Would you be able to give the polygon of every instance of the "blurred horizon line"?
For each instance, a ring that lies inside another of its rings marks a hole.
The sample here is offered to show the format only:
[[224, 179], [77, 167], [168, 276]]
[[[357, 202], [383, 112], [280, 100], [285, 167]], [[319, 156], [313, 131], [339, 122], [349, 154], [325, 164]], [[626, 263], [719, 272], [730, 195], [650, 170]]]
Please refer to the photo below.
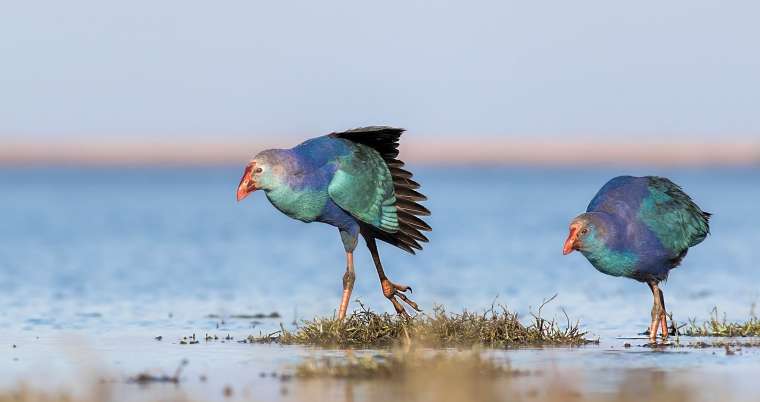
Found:
[[[470, 136], [466, 138], [439, 137], [426, 135], [402, 136], [400, 160], [417, 164], [561, 166], [622, 165], [695, 166], [760, 166], [760, 140], [743, 137], [704, 138], [700, 137], [689, 139], [677, 137], [631, 136], [621, 139], [584, 136], [564, 136], [534, 138], [526, 137], [503, 138], [484, 136]], [[250, 139], [235, 137], [214, 138], [206, 137], [167, 137], [153, 138], [146, 136], [101, 140], [90, 136], [70, 137], [64, 138], [17, 138], [0, 140], [0, 166], [35, 166], [68, 165], [78, 166], [233, 165], [247, 162], [259, 151], [270, 148], [289, 148], [301, 142], [290, 137], [261, 137]]]

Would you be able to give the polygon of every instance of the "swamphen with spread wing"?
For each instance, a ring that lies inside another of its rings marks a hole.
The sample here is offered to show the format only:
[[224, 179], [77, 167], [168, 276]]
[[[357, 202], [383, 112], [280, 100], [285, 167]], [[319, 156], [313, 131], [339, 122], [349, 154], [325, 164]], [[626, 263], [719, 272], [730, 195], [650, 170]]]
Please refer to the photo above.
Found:
[[255, 190], [262, 189], [273, 206], [290, 217], [305, 222], [322, 222], [337, 227], [346, 253], [346, 271], [343, 277], [343, 293], [338, 315], [341, 320], [345, 317], [355, 279], [353, 256], [359, 234], [363, 237], [371, 254], [379, 276], [383, 293], [392, 303], [397, 313], [406, 316], [406, 312], [397, 297], [419, 312], [419, 307], [404, 294], [410, 287], [393, 283], [385, 276], [375, 240], [381, 240], [413, 254], [422, 248], [420, 243], [429, 241], [420, 231], [431, 231], [429, 225], [417, 217], [429, 215], [430, 211], [416, 202], [426, 200], [425, 196], [415, 190], [421, 186], [412, 179], [412, 173], [403, 169], [404, 163], [398, 159], [398, 141], [404, 130], [390, 127], [365, 127], [314, 138], [290, 149], [270, 149], [257, 154], [246, 167], [237, 191], [238, 202]]
[[648, 284], [654, 297], [649, 335], [652, 342], [656, 339], [658, 328], [661, 324], [664, 339], [668, 335], [664, 297], [658, 284], [667, 278], [670, 270], [678, 266], [687, 254], [689, 248], [701, 243], [709, 233], [709, 213], [702, 211], [682, 189], [667, 178], [649, 176], [645, 177], [620, 176], [611, 180], [603, 186], [588, 206], [587, 211], [574, 219], [570, 225], [569, 235], [564, 244], [563, 254], [568, 254], [578, 249], [598, 271], [609, 275], [628, 277]]

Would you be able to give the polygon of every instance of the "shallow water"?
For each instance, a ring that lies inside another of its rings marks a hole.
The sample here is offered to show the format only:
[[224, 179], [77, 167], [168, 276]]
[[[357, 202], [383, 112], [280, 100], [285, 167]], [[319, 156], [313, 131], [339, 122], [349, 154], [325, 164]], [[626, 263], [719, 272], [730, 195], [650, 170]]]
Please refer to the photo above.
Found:
[[[211, 371], [208, 382], [189, 381], [200, 391], [219, 396], [217, 384], [248, 384], [272, 399], [280, 398], [278, 383], [257, 376], [315, 352], [301, 348], [223, 343], [177, 345], [181, 335], [212, 333], [240, 338], [252, 333], [273, 331], [296, 320], [334, 313], [339, 298], [344, 259], [337, 230], [322, 224], [303, 224], [281, 215], [258, 193], [238, 205], [233, 199], [241, 169], [227, 168], [41, 169], [0, 169], [0, 331], [9, 348], [0, 354], [0, 386], [31, 378], [47, 384], [66, 384], [69, 377], [98, 367], [120, 378], [145, 369], [173, 371], [181, 359], [189, 358], [188, 377]], [[704, 209], [714, 213], [711, 237], [691, 250], [683, 265], [673, 271], [664, 289], [667, 307], [681, 323], [692, 317], [705, 320], [715, 305], [731, 319], [745, 319], [760, 296], [759, 242], [760, 169], [564, 169], [426, 167], [414, 169], [430, 201], [431, 243], [415, 257], [382, 245], [380, 251], [390, 279], [415, 287], [413, 297], [426, 311], [438, 302], [451, 311], [486, 308], [496, 301], [527, 316], [546, 298], [559, 294], [542, 315], [563, 318], [562, 309], [603, 343], [579, 349], [522, 350], [503, 352], [513, 364], [530, 367], [537, 364], [592, 369], [604, 373], [598, 387], [613, 381], [615, 370], [637, 367], [672, 371], [694, 369], [726, 372], [736, 379], [755, 372], [760, 356], [749, 349], [737, 356], [692, 350], [658, 352], [636, 347], [624, 350], [618, 337], [634, 336], [647, 326], [652, 295], [646, 286], [630, 280], [606, 276], [594, 270], [581, 255], [562, 256], [561, 249], [570, 219], [582, 211], [604, 181], [618, 174], [664, 174], [683, 186]], [[357, 280], [353, 296], [375, 310], [393, 311], [382, 295], [368, 252], [361, 246], [357, 254]], [[269, 313], [280, 312], [282, 319], [223, 319], [234, 314]]]

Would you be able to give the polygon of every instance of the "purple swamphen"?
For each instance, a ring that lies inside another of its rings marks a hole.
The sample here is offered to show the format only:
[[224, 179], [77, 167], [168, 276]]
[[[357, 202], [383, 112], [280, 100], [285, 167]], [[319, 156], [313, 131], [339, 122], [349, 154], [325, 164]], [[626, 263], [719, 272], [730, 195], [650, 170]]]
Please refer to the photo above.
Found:
[[668, 334], [664, 298], [659, 283], [667, 278], [670, 270], [678, 266], [687, 254], [689, 248], [701, 243], [710, 232], [709, 221], [711, 214], [702, 211], [682, 189], [667, 178], [650, 176], [644, 177], [621, 176], [611, 180], [603, 186], [589, 204], [586, 212], [576, 217], [570, 224], [569, 235], [564, 244], [563, 252], [566, 256], [574, 250], [580, 251], [598, 271], [609, 275], [628, 277], [648, 284], [653, 294], [654, 300], [649, 331], [650, 339], [654, 342], [660, 325], [665, 339]]
[[397, 297], [419, 312], [419, 307], [404, 294], [410, 287], [393, 283], [385, 276], [375, 240], [381, 240], [413, 254], [415, 249], [422, 250], [420, 243], [429, 241], [421, 232], [432, 228], [417, 216], [427, 216], [431, 212], [417, 202], [426, 200], [425, 196], [415, 190], [421, 186], [412, 179], [412, 173], [402, 168], [405, 163], [398, 159], [398, 141], [404, 130], [390, 127], [365, 127], [310, 139], [291, 149], [271, 149], [258, 153], [246, 167], [237, 190], [237, 201], [241, 200], [254, 191], [261, 189], [275, 208], [292, 218], [305, 222], [322, 222], [337, 227], [346, 253], [346, 269], [343, 279], [343, 293], [338, 315], [341, 320], [345, 317], [355, 279], [353, 255], [360, 234], [370, 251], [379, 276], [384, 296], [390, 300], [398, 314], [408, 316]]

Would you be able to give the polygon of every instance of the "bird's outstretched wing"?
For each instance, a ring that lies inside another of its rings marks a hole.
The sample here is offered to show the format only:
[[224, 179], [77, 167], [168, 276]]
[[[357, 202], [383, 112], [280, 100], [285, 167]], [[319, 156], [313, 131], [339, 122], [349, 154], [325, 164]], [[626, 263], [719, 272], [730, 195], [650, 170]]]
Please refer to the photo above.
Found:
[[[412, 179], [412, 173], [402, 168], [405, 163], [398, 159], [398, 141], [404, 129], [379, 126], [374, 126], [330, 134], [331, 137], [347, 140], [354, 144], [354, 151], [352, 155], [341, 160], [335, 176], [329, 186], [328, 192], [333, 200], [341, 207], [366, 224], [365, 228], [372, 236], [411, 253], [422, 248], [419, 242], [429, 241], [420, 231], [431, 231], [430, 226], [418, 217], [430, 215], [430, 211], [417, 202], [427, 200], [424, 195], [416, 191], [421, 185]], [[356, 191], [362, 191], [362, 196], [355, 196]]]
[[398, 219], [395, 205], [396, 199], [394, 194], [393, 181], [389, 170], [381, 156], [371, 148], [362, 144], [352, 144], [351, 152], [338, 158], [336, 171], [328, 186], [328, 193], [331, 199], [340, 207], [362, 222], [369, 224], [383, 231], [391, 233], [398, 231]]
[[666, 178], [652, 176], [647, 177], [649, 194], [641, 202], [639, 216], [642, 220], [657, 236], [665, 246], [679, 253], [702, 242], [710, 232], [709, 221], [711, 214], [702, 211], [682, 189], [682, 188]]

